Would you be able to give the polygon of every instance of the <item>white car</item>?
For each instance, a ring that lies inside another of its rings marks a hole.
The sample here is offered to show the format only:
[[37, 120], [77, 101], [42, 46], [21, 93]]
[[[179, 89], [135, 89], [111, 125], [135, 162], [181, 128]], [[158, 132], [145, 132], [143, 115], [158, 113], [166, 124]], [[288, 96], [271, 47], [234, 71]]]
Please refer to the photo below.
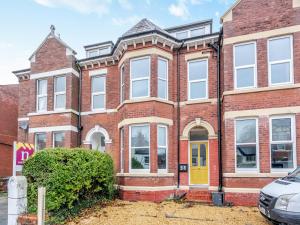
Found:
[[264, 187], [261, 191], [259, 198], [259, 209], [262, 215], [276, 224], [300, 225], [300, 167], [294, 171], [287, 176], [283, 178], [279, 179]]

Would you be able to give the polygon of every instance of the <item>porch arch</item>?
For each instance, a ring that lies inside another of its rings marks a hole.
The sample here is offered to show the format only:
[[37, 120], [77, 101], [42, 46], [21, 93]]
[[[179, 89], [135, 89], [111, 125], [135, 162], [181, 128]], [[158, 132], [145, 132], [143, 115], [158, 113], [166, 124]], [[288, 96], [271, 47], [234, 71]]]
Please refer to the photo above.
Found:
[[84, 144], [88, 144], [87, 145], [92, 143], [92, 137], [95, 133], [99, 133], [103, 134], [104, 138], [105, 138], [105, 142], [106, 144], [111, 143], [112, 143], [112, 140], [110, 138], [108, 133], [105, 128], [102, 127], [98, 125], [95, 125], [95, 127], [88, 131], [88, 132], [84, 141], [83, 142]]
[[217, 137], [215, 133], [214, 129], [211, 125], [211, 124], [205, 121], [200, 118], [196, 118], [195, 120], [190, 122], [190, 123], [186, 125], [183, 131], [181, 138], [181, 140], [188, 140], [189, 138], [189, 133], [191, 129], [195, 127], [200, 126], [204, 128], [208, 131], [208, 135], [209, 139], [212, 139]]

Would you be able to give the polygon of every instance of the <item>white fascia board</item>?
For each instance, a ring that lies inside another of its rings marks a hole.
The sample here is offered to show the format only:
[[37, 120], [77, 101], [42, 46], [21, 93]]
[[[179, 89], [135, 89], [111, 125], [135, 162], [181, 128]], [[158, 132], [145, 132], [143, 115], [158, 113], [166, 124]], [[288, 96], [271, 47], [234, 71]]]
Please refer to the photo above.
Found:
[[107, 68], [105, 68], [101, 69], [93, 70], [89, 71], [89, 76], [104, 75], [108, 74], [107, 73]]
[[39, 73], [31, 74], [30, 78], [31, 80], [33, 79], [37, 79], [49, 77], [54, 76], [60, 75], [67, 74], [71, 73], [78, 77], [79, 77], [79, 73], [75, 70], [72, 68], [65, 68], [63, 69], [57, 70], [45, 72]]

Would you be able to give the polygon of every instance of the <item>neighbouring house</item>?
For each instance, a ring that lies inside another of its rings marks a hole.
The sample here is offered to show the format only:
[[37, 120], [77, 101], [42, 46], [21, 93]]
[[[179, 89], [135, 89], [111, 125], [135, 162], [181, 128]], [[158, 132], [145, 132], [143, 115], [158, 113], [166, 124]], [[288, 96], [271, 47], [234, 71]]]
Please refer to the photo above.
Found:
[[163, 29], [145, 18], [119, 37], [116, 43], [109, 41], [85, 46], [86, 59], [75, 59], [76, 52], [55, 34], [55, 27], [51, 25], [51, 32], [29, 58], [31, 64], [30, 68], [13, 72], [18, 77], [20, 87], [18, 119], [19, 123], [18, 140], [35, 144], [37, 150], [47, 147], [72, 147], [81, 146], [107, 152], [114, 160], [117, 180], [122, 198], [130, 200], [144, 200], [159, 201], [175, 193], [186, 192], [189, 199], [211, 201], [211, 192], [225, 192], [225, 200], [238, 205], [255, 205], [261, 187], [276, 178], [284, 176], [299, 165], [300, 155], [297, 145], [300, 141], [300, 0], [239, 0], [221, 17], [222, 27], [221, 32], [212, 32], [212, 19]]
[[[12, 175], [13, 159], [13, 142], [17, 141], [18, 123], [18, 103], [19, 89], [17, 84], [15, 85], [0, 85], [0, 157], [1, 161], [0, 166], [0, 189], [5, 184], [6, 178]], [[1, 182], [4, 177], [4, 183]]]

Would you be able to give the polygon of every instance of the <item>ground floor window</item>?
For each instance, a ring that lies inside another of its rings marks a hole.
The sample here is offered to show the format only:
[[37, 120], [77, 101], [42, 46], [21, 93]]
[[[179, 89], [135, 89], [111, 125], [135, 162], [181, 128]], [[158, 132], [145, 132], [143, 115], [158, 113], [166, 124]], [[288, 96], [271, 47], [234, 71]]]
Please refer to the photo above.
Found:
[[295, 144], [295, 134], [294, 121], [294, 117], [290, 116], [285, 116], [281, 117], [272, 117], [270, 120], [270, 138], [271, 160], [271, 169], [293, 169], [295, 166], [294, 162]]
[[150, 128], [149, 124], [144, 124], [142, 125], [134, 125], [130, 126], [130, 171], [133, 172], [149, 172], [150, 170]]
[[53, 135], [53, 147], [64, 147], [65, 145], [65, 133], [63, 132], [54, 132]]
[[167, 126], [163, 125], [158, 125], [157, 130], [157, 156], [158, 154], [157, 160], [158, 168], [158, 172], [167, 172], [167, 149], [168, 144], [167, 137]]
[[91, 145], [92, 149], [101, 151], [102, 152], [106, 151], [105, 150], [105, 136], [100, 132], [96, 132], [92, 135], [91, 140]]
[[35, 136], [35, 150], [38, 151], [43, 149], [46, 148], [46, 133], [36, 133]]
[[236, 130], [235, 138], [236, 160], [236, 169], [239, 170], [257, 170], [258, 166], [257, 163], [258, 143], [257, 120], [258, 119], [237, 119], [235, 122], [235, 132]]
[[120, 172], [123, 173], [124, 171], [124, 128], [121, 128], [120, 131]]

